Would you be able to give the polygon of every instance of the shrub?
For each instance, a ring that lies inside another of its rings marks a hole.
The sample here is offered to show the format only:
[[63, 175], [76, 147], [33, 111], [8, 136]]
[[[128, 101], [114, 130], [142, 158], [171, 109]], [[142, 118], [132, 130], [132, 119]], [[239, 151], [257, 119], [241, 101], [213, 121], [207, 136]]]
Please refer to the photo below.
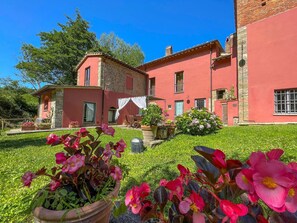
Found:
[[218, 116], [214, 114], [209, 112], [205, 109], [199, 110], [193, 107], [190, 111], [186, 112], [180, 116], [176, 117], [176, 123], [177, 129], [181, 131], [182, 133], [194, 135], [206, 135], [214, 132], [222, 127], [222, 123]]
[[162, 109], [156, 104], [149, 104], [147, 108], [143, 109], [142, 108], [142, 113], [143, 117], [141, 123], [142, 125], [153, 126], [151, 125], [156, 125], [163, 120], [162, 111]]

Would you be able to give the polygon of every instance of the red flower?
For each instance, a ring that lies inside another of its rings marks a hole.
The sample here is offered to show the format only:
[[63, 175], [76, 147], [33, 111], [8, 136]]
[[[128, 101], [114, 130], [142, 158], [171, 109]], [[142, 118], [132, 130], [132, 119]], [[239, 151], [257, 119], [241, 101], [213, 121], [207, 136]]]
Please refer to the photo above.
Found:
[[101, 128], [104, 134], [114, 136], [115, 130], [114, 128], [110, 127], [109, 128], [107, 124], [103, 124], [102, 123]]
[[119, 158], [121, 157], [121, 153], [123, 153], [125, 148], [126, 148], [126, 144], [122, 138], [121, 140], [116, 143], [114, 147], [114, 148], [116, 151], [115, 156]]
[[167, 187], [166, 186], [168, 182], [166, 179], [161, 179], [159, 183], [160, 187], [161, 186]]
[[226, 216], [223, 220], [223, 222], [226, 222], [229, 217], [230, 219], [230, 223], [236, 223], [239, 216], [244, 216], [248, 213], [248, 209], [245, 205], [241, 204], [235, 204], [228, 200], [221, 200], [220, 203], [220, 207], [222, 210], [226, 215]]
[[29, 171], [25, 173], [22, 177], [23, 186], [25, 186], [30, 187], [31, 183], [34, 178], [36, 178], [36, 175], [32, 172]]
[[84, 160], [85, 162], [85, 156], [84, 156], [77, 154], [78, 155], [74, 155], [67, 159], [62, 168], [62, 171], [66, 173], [72, 174], [74, 173], [80, 168], [85, 165]]
[[74, 149], [78, 149], [79, 148], [80, 138], [78, 137], [72, 137], [68, 136], [64, 141], [64, 146], [70, 148]]
[[178, 197], [179, 200], [182, 200], [183, 193], [184, 191], [182, 183], [180, 179], [174, 179], [176, 180], [169, 181], [166, 185], [165, 187], [170, 190], [169, 197], [169, 198], [171, 201], [174, 195]]
[[55, 155], [56, 159], [56, 163], [59, 164], [64, 164], [64, 163], [67, 159], [67, 158], [63, 152], [59, 152], [61, 153], [56, 153]]
[[112, 176], [114, 180], [118, 181], [122, 179], [122, 172], [120, 168], [116, 166], [112, 166], [114, 167], [111, 167], [111, 178]]
[[53, 180], [50, 182], [50, 189], [51, 191], [55, 191], [61, 184], [59, 181]]
[[88, 135], [89, 131], [88, 132], [86, 128], [81, 128], [78, 132], [74, 133], [79, 137], [86, 137]]
[[53, 145], [55, 145], [59, 143], [60, 141], [60, 137], [59, 137], [56, 135], [52, 133], [53, 134], [51, 134], [47, 137], [47, 141], [46, 144]]
[[217, 149], [217, 151], [216, 149], [212, 155], [213, 163], [217, 168], [221, 169], [225, 169], [227, 168], [227, 164], [225, 160], [225, 155], [222, 151]]
[[142, 202], [146, 196], [150, 193], [150, 188], [148, 184], [146, 183], [142, 183], [140, 186], [140, 187], [135, 186], [131, 189], [127, 191], [125, 201], [125, 205], [131, 208], [133, 214], [138, 214], [142, 208]]
[[180, 164], [178, 164], [177, 168], [178, 168], [180, 172], [180, 176], [179, 176], [182, 181], [186, 184], [188, 184], [188, 182], [191, 177], [191, 173], [189, 169], [185, 167]]

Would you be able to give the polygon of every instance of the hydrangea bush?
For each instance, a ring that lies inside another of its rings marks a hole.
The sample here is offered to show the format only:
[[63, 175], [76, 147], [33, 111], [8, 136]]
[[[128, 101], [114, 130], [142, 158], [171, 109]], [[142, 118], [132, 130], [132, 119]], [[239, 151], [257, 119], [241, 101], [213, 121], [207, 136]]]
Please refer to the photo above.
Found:
[[216, 131], [222, 127], [222, 123], [218, 116], [214, 114], [209, 112], [205, 109], [199, 110], [195, 108], [193, 108], [189, 111], [184, 113], [176, 118], [176, 125], [178, 130], [185, 134], [198, 135], [206, 135], [212, 133]]
[[74, 134], [69, 134], [61, 136], [50, 134], [47, 138], [47, 144], [53, 146], [62, 145], [65, 151], [54, 154], [57, 165], [48, 170], [44, 167], [35, 172], [27, 171], [22, 177], [23, 185], [29, 187], [34, 179], [41, 176], [47, 176], [50, 180], [49, 184], [40, 190], [32, 201], [32, 208], [40, 206], [52, 210], [63, 210], [77, 208], [81, 207], [87, 204], [93, 203], [109, 193], [114, 188], [116, 181], [122, 180], [122, 170], [118, 166], [111, 164], [112, 155], [120, 158], [126, 147], [126, 143], [122, 139], [116, 143], [110, 142], [103, 147], [101, 145], [100, 136], [104, 134], [110, 136], [114, 136], [115, 130], [104, 123], [96, 129], [97, 137], [95, 137], [88, 132], [86, 128], [82, 128]]
[[187, 168], [179, 164], [178, 167], [180, 174], [176, 179], [171, 180], [161, 179], [159, 187], [153, 192], [152, 197], [150, 187], [147, 183], [143, 183], [139, 186], [135, 186], [126, 193], [125, 205], [129, 207], [134, 214], [139, 214], [143, 222], [151, 218], [158, 219], [160, 223], [255, 223], [290, 223], [297, 222], [297, 163], [293, 162], [286, 164], [279, 160], [284, 151], [280, 149], [273, 149], [267, 153], [259, 152], [253, 152], [250, 156], [248, 161], [244, 164], [238, 160], [227, 160], [224, 153], [220, 150], [199, 146], [194, 148], [201, 156], [191, 156], [198, 168], [196, 172], [192, 172]]

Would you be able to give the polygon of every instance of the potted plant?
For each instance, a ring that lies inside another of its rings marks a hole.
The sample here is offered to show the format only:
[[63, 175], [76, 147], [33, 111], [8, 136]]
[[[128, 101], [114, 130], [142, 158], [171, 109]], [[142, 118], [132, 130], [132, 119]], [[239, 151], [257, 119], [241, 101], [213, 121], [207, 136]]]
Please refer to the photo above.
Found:
[[31, 121], [27, 121], [23, 123], [22, 122], [21, 129], [22, 131], [35, 130], [35, 123]]
[[78, 128], [79, 126], [79, 122], [77, 121], [70, 121], [69, 124], [69, 128]]
[[173, 137], [175, 133], [175, 130], [176, 126], [173, 120], [168, 119], [165, 121], [165, 125], [167, 128], [167, 134], [168, 138]]
[[135, 186], [126, 192], [125, 205], [130, 208], [134, 214], [140, 214], [142, 222], [152, 218], [159, 219], [158, 223], [191, 223], [216, 223], [220, 222], [225, 223], [249, 223], [253, 222], [258, 223], [282, 223], [297, 222], [297, 163], [293, 162], [286, 164], [280, 161], [281, 156], [284, 151], [280, 149], [273, 149], [267, 153], [259, 152], [253, 152], [250, 156], [248, 161], [244, 164], [238, 160], [227, 160], [224, 153], [220, 150], [216, 150], [198, 145], [195, 149], [199, 154], [199, 156], [191, 156], [197, 167], [197, 171], [192, 172], [187, 168], [179, 164], [177, 167], [180, 174], [176, 179], [171, 180], [161, 179], [159, 187], [154, 191], [153, 196], [149, 196], [151, 191], [150, 187], [147, 183], [143, 183], [139, 186]]
[[160, 121], [162, 121], [163, 118], [162, 113], [162, 109], [156, 104], [150, 103], [147, 108], [143, 109], [142, 110], [142, 117], [141, 124], [142, 124], [141, 128], [143, 132], [144, 142], [145, 146], [146, 145], [156, 137], [157, 126]]
[[102, 134], [113, 136], [115, 131], [113, 128], [104, 124], [96, 128], [97, 138], [90, 134], [85, 128], [81, 128], [79, 131], [72, 135], [68, 134], [60, 137], [54, 134], [50, 134], [47, 139], [47, 144], [53, 146], [62, 145], [65, 151], [56, 153], [56, 165], [48, 171], [44, 167], [34, 173], [29, 171], [24, 174], [22, 178], [24, 186], [30, 187], [32, 180], [40, 176], [45, 176], [50, 178], [50, 183], [40, 190], [35, 196], [32, 202], [33, 214], [35, 222], [93, 222], [108, 223], [112, 206], [112, 200], [118, 193], [122, 176], [122, 170], [117, 166], [111, 164], [112, 156], [120, 157], [126, 147], [125, 143], [122, 139], [116, 143], [109, 142], [102, 148], [99, 138]]

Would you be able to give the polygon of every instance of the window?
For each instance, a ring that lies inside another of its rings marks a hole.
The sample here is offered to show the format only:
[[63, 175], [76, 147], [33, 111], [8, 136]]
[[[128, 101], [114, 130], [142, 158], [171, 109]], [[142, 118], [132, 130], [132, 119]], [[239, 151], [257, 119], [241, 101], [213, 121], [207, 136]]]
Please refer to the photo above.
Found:
[[133, 78], [130, 76], [126, 76], [126, 89], [131, 90], [133, 90]]
[[175, 116], [182, 115], [183, 113], [184, 102], [182, 101], [175, 101]]
[[217, 99], [223, 99], [224, 98], [225, 90], [225, 89], [221, 90], [218, 90], [216, 91]]
[[95, 122], [95, 108], [96, 104], [94, 103], [85, 103], [84, 106], [84, 122], [88, 122], [91, 123]]
[[183, 72], [179, 72], [175, 73], [175, 93], [179, 93], [183, 92], [184, 88], [183, 90]]
[[169, 110], [173, 109], [172, 108], [171, 104], [170, 106], [169, 104], [167, 108], [169, 109], [167, 110]]
[[85, 75], [84, 86], [90, 86], [90, 67], [89, 67], [85, 69]]
[[297, 114], [297, 89], [291, 89], [289, 90], [276, 90], [274, 93], [274, 101], [275, 113], [280, 113], [280, 114], [284, 113], [287, 114], [294, 113], [292, 114]]
[[155, 78], [150, 78], [149, 81], [149, 96], [155, 96]]
[[205, 98], [201, 98], [199, 99], [195, 99], [195, 105], [194, 103], [195, 108], [199, 109], [200, 110], [206, 107], [206, 99]]

